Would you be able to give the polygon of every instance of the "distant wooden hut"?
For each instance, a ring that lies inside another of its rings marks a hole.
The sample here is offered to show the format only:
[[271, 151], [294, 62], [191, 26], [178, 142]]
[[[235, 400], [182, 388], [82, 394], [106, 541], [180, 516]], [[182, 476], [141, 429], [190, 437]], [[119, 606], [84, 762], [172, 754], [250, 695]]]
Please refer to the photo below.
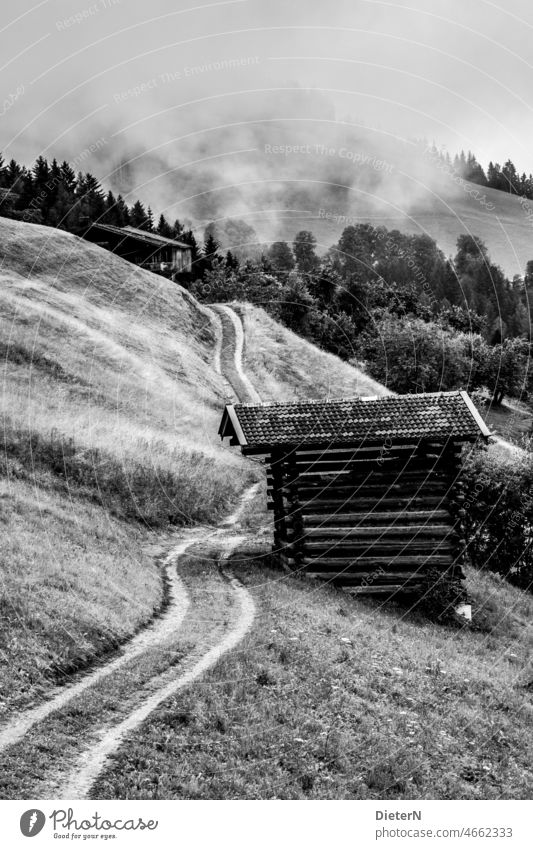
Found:
[[174, 279], [180, 275], [191, 271], [192, 263], [192, 253], [190, 245], [180, 241], [164, 237], [154, 233], [129, 226], [121, 227], [99, 223], [91, 223], [83, 237], [95, 243], [140, 266], [156, 272], [163, 272]]
[[435, 568], [452, 578], [462, 578], [462, 553], [465, 545], [461, 535], [462, 501], [460, 478], [462, 443], [486, 440], [490, 433], [466, 391], [313, 402], [226, 406], [218, 433], [240, 447], [244, 455], [265, 455], [270, 510], [274, 512], [274, 551], [284, 567], [368, 593], [416, 592], [421, 589], [428, 570]]

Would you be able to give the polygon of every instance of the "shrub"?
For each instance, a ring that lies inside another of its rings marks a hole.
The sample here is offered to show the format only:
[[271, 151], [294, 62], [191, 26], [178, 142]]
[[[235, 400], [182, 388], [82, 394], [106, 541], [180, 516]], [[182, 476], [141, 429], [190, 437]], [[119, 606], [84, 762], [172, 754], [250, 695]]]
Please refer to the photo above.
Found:
[[[445, 329], [438, 324], [411, 317], [400, 318], [386, 313], [371, 329], [361, 335], [358, 346], [358, 355], [365, 363], [368, 371], [373, 377], [399, 393], [444, 391], [467, 387], [474, 389], [483, 379], [483, 373], [479, 366], [486, 347], [480, 337], [473, 337]], [[473, 339], [480, 343], [476, 346]]]
[[521, 588], [532, 590], [533, 580], [533, 456], [526, 452], [517, 452], [510, 460], [503, 460], [483, 450], [474, 450], [467, 455], [464, 468], [465, 498], [465, 527], [467, 543], [467, 555], [475, 567], [497, 573]]
[[219, 258], [212, 259], [211, 268], [206, 270], [202, 279], [195, 280], [190, 289], [191, 293], [200, 301], [213, 302], [224, 302], [244, 299], [244, 288], [242, 283], [238, 278], [235, 270], [227, 267], [223, 260]]

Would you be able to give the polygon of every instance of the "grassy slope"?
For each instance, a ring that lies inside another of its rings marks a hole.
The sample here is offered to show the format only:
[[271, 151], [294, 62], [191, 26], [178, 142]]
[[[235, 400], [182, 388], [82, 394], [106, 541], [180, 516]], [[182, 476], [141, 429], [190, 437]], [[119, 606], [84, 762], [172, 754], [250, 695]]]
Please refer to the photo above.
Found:
[[321, 350], [276, 322], [263, 309], [250, 305], [239, 306], [245, 330], [245, 342], [244, 359], [245, 369], [259, 391], [263, 401], [292, 401], [307, 399], [318, 399], [391, 394], [385, 387], [333, 355]]
[[6, 711], [35, 699], [63, 674], [110, 648], [136, 630], [162, 603], [162, 583], [155, 565], [142, 549], [150, 537], [149, 527], [213, 520], [226, 511], [249, 474], [238, 455], [221, 448], [216, 432], [225, 391], [211, 364], [214, 339], [208, 322], [181, 289], [68, 234], [0, 219], [0, 352], [1, 388], [0, 519], [3, 542], [0, 552], [2, 627], [0, 634], [0, 710]]
[[141, 455], [148, 461], [164, 460], [177, 446], [191, 451], [199, 447], [205, 455], [221, 459], [216, 430], [224, 388], [210, 366], [214, 339], [209, 323], [180, 288], [165, 279], [154, 276], [68, 234], [0, 219], [0, 249], [3, 260], [0, 272], [1, 340], [24, 350], [2, 365], [4, 403], [9, 403], [10, 419], [22, 421], [43, 432], [62, 428], [77, 439], [115, 453]]

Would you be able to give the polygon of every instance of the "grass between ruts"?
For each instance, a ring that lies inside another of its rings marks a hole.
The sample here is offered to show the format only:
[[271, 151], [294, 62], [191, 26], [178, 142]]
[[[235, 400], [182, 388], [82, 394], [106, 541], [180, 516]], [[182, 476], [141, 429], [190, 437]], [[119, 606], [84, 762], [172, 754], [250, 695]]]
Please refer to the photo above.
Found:
[[355, 599], [323, 584], [303, 581], [270, 568], [265, 560], [248, 560], [244, 551], [229, 564], [251, 592], [259, 610], [253, 629], [240, 645], [201, 681], [169, 701], [126, 741], [92, 789], [93, 798], [194, 799], [308, 799], [529, 798], [533, 776], [533, 756], [531, 735], [533, 671], [529, 659], [533, 640], [532, 629], [533, 599], [490, 576], [469, 572], [468, 581], [475, 612], [474, 629], [437, 627], [405, 607]]

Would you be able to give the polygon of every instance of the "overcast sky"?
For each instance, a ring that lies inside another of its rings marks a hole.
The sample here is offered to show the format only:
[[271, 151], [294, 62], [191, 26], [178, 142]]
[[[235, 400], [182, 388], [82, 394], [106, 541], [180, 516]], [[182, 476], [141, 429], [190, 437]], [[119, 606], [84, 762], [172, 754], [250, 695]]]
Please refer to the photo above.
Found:
[[[121, 144], [168, 140], [219, 121], [244, 121], [252, 105], [262, 104], [275, 117], [276, 99], [264, 91], [287, 87], [299, 90], [304, 115], [307, 87], [324, 92], [324, 110], [339, 119], [350, 119], [402, 137], [424, 136], [453, 151], [470, 147], [484, 164], [510, 156], [520, 170], [533, 171], [533, 50], [533, 6], [525, 0], [390, 0], [232, 0], [208, 3], [191, 0], [74, 0], [4, 2], [0, 38], [2, 106], [0, 146], [7, 154], [28, 162], [41, 152], [72, 160], [85, 145], [116, 132]], [[253, 91], [252, 99], [238, 92]]]

